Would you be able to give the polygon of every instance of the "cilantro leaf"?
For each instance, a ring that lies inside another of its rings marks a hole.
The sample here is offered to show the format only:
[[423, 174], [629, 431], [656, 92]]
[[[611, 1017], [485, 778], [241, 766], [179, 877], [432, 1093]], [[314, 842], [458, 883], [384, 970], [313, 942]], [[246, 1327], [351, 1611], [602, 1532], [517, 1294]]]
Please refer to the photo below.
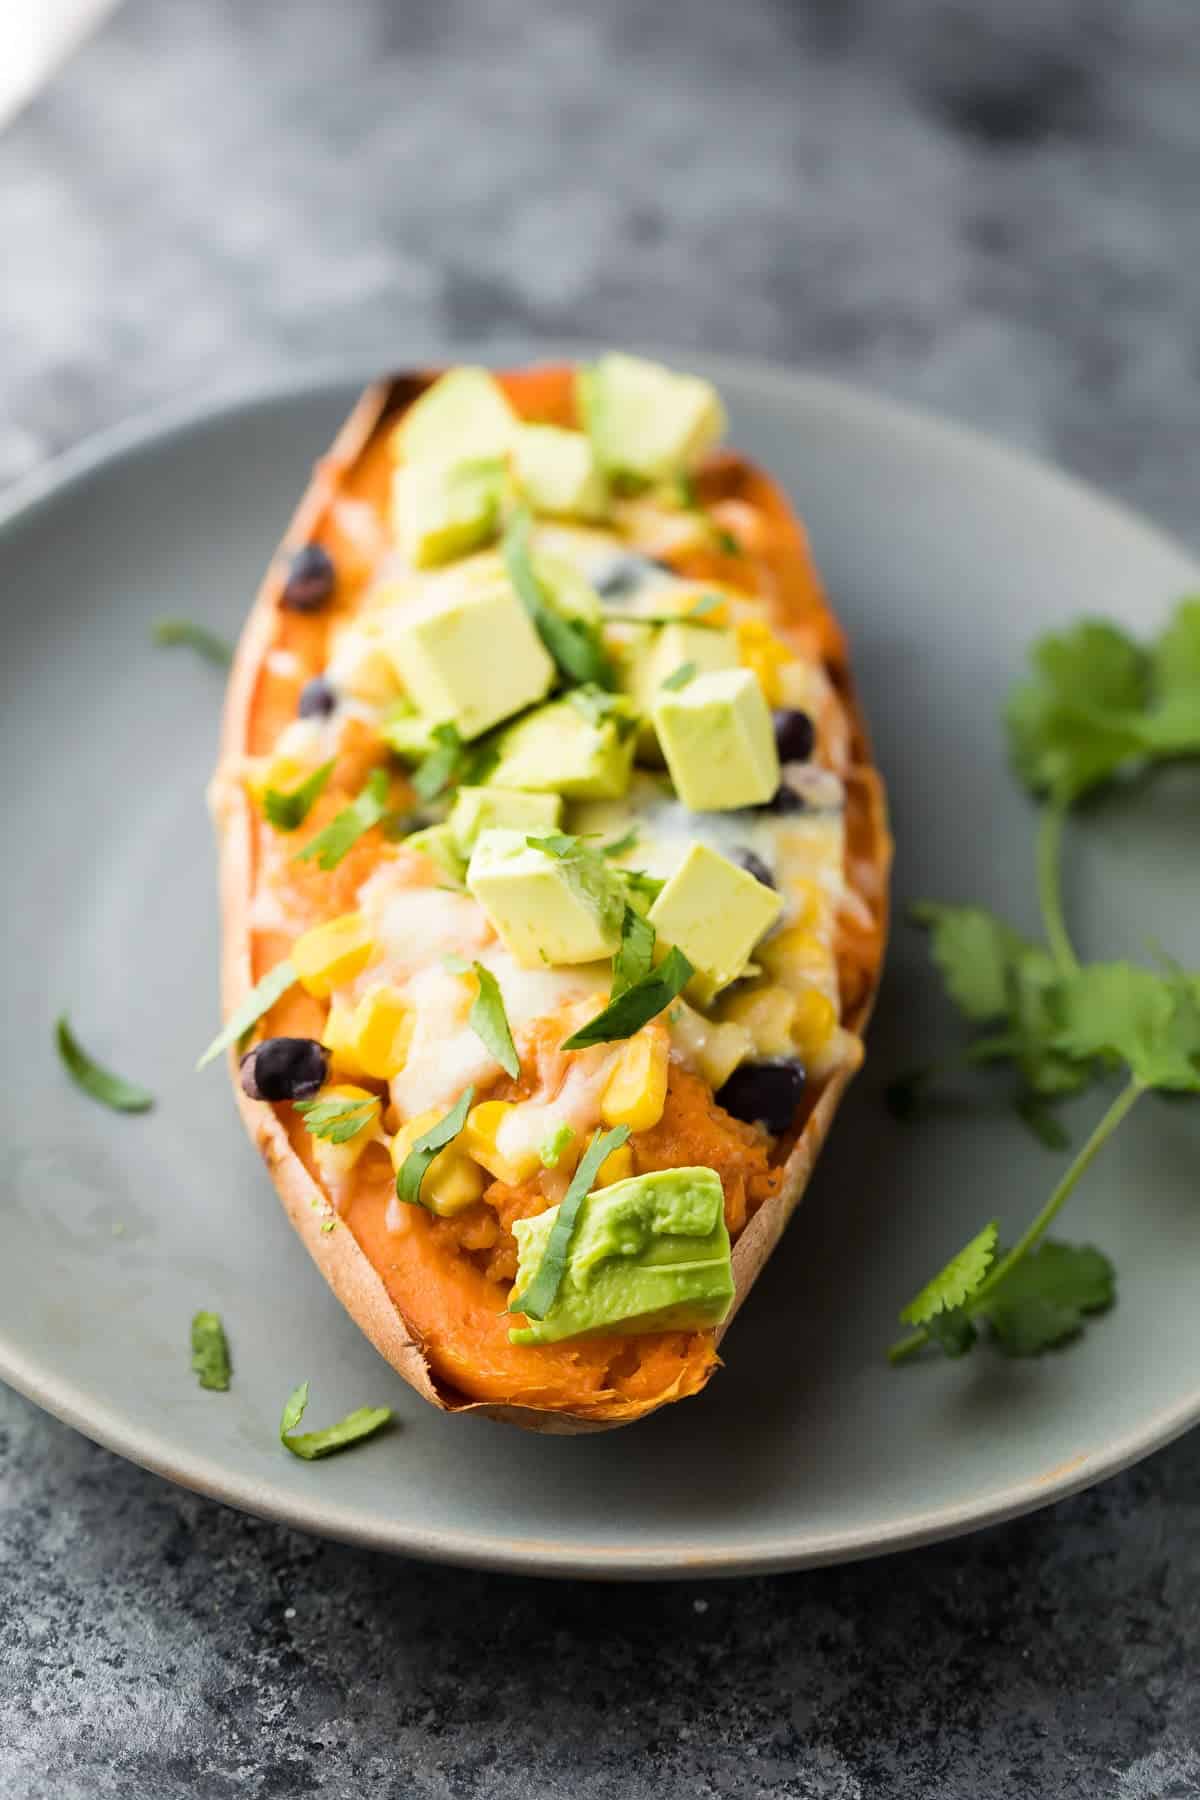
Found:
[[628, 1125], [619, 1125], [612, 1130], [596, 1136], [584, 1154], [559, 1207], [536, 1271], [525, 1292], [511, 1295], [507, 1311], [523, 1313], [528, 1319], [543, 1320], [554, 1304], [565, 1269], [571, 1241], [579, 1213], [601, 1166], [611, 1152], [623, 1145], [631, 1133]]
[[369, 776], [365, 786], [353, 802], [343, 809], [297, 853], [295, 860], [316, 860], [319, 868], [324, 871], [335, 869], [363, 835], [381, 822], [387, 813], [390, 779], [386, 769], [376, 768]]
[[65, 1014], [61, 1015], [55, 1023], [55, 1040], [60, 1058], [67, 1072], [78, 1087], [92, 1098], [116, 1111], [128, 1113], [139, 1113], [149, 1110], [154, 1104], [154, 1095], [148, 1090], [126, 1080], [99, 1065], [82, 1047], [74, 1037]]
[[316, 1460], [340, 1451], [375, 1434], [392, 1419], [392, 1410], [386, 1407], [362, 1408], [355, 1410], [333, 1425], [318, 1431], [297, 1434], [294, 1429], [302, 1419], [309, 1399], [309, 1384], [306, 1380], [292, 1392], [285, 1405], [279, 1427], [280, 1441], [291, 1454], [305, 1461]]
[[928, 1325], [937, 1315], [956, 1311], [979, 1288], [994, 1260], [998, 1235], [998, 1225], [994, 1220], [965, 1245], [920, 1291], [900, 1312], [900, 1322], [915, 1326]]
[[565, 1040], [561, 1047], [568, 1051], [629, 1038], [674, 1000], [695, 972], [693, 966], [678, 946], [671, 946], [662, 962], [613, 999], [598, 1015]]
[[270, 970], [252, 989], [196, 1063], [198, 1072], [225, 1050], [242, 1039], [254, 1025], [299, 978], [291, 961], [285, 959]]
[[930, 954], [941, 971], [948, 994], [967, 1019], [981, 1024], [1003, 1018], [1010, 1009], [1010, 974], [1031, 946], [994, 914], [979, 906], [917, 901], [910, 909], [910, 918], [930, 932]]
[[679, 665], [661, 681], [661, 687], [671, 691], [676, 691], [683, 688], [694, 678], [698, 671], [697, 663], [688, 659]]
[[379, 1101], [373, 1096], [363, 1097], [338, 1097], [295, 1102], [295, 1110], [302, 1116], [306, 1129], [315, 1137], [324, 1139], [334, 1145], [341, 1145], [349, 1141], [374, 1120], [379, 1108]]
[[304, 821], [327, 784], [335, 765], [335, 759], [330, 759], [294, 789], [286, 792], [268, 787], [263, 796], [263, 809], [267, 820], [276, 830], [286, 832], [297, 829]]
[[206, 627], [185, 619], [165, 618], [155, 622], [153, 629], [153, 642], [160, 647], [184, 646], [194, 650], [217, 667], [228, 667], [233, 661], [233, 649], [226, 641]]
[[202, 1388], [215, 1391], [227, 1391], [230, 1385], [231, 1365], [228, 1344], [220, 1317], [216, 1313], [201, 1310], [193, 1316], [190, 1335], [191, 1367]]
[[1090, 964], [1060, 986], [1056, 1001], [1061, 1023], [1056, 1042], [1070, 1057], [1115, 1056], [1123, 1060], [1141, 1085], [1185, 1092], [1200, 1091], [1200, 1004], [1188, 978], [1180, 974], [1164, 975], [1126, 963]]
[[520, 1062], [513, 1039], [500, 987], [493, 973], [477, 961], [470, 966], [480, 985], [467, 1022], [485, 1047], [512, 1079], [520, 1075]]
[[456, 780], [466, 746], [458, 729], [451, 721], [433, 725], [430, 735], [435, 746], [416, 767], [410, 778], [414, 789], [421, 799], [428, 802], [438, 797]]
[[625, 906], [622, 922], [620, 944], [613, 960], [613, 974], [611, 998], [615, 999], [644, 979], [652, 969], [656, 934], [653, 926], [629, 904]]
[[1012, 1267], [974, 1309], [976, 1316], [985, 1318], [999, 1347], [1009, 1356], [1031, 1356], [1066, 1342], [1084, 1327], [1085, 1316], [1109, 1309], [1115, 1300], [1115, 1272], [1109, 1259], [1094, 1247], [1070, 1245], [1047, 1239]]
[[474, 1085], [469, 1085], [453, 1108], [416, 1139], [396, 1176], [396, 1193], [399, 1200], [407, 1204], [421, 1204], [421, 1188], [425, 1175], [438, 1153], [456, 1138], [462, 1130], [474, 1098]]
[[531, 515], [526, 507], [516, 511], [503, 538], [502, 551], [508, 578], [566, 685], [590, 684], [611, 690], [616, 684], [598, 625], [580, 615], [561, 612], [554, 604], [536, 571], [529, 543]]
[[616, 858], [626, 854], [633, 849], [639, 840], [639, 832], [636, 826], [631, 828], [620, 837], [602, 846], [601, 854], [607, 858]]
[[547, 1136], [539, 1151], [539, 1159], [545, 1168], [551, 1169], [557, 1166], [563, 1153], [576, 1136], [574, 1128], [565, 1121], [556, 1127], [554, 1131]]

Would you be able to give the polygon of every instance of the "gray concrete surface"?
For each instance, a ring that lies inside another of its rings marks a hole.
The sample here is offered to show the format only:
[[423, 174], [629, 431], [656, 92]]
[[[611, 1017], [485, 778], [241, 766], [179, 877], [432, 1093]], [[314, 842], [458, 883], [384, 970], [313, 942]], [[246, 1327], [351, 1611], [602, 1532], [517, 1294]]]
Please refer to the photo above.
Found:
[[[351, 353], [393, 362], [432, 344], [569, 333], [764, 354], [832, 372], [972, 420], [1109, 486], [1197, 543], [1200, 20], [1190, 0], [744, 0], [592, 0], [291, 0], [132, 0], [0, 140], [0, 483], [97, 428], [170, 396]], [[1017, 1525], [883, 1564], [710, 1587], [594, 1589], [431, 1570], [314, 1542], [172, 1490], [0, 1392], [0, 1800], [371, 1795], [803, 1800], [1182, 1800], [1200, 1794], [1200, 1439], [1189, 1438], [1105, 1487]]]

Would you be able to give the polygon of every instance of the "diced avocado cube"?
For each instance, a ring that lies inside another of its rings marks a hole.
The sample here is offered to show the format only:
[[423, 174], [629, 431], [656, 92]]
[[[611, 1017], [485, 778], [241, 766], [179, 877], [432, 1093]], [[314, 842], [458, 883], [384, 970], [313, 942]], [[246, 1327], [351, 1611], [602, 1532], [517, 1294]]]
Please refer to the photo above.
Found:
[[582, 432], [545, 424], [522, 424], [517, 427], [513, 441], [513, 464], [519, 488], [535, 512], [550, 516], [593, 520], [604, 519], [608, 510], [607, 486], [588, 436]]
[[459, 888], [463, 886], [466, 864], [449, 821], [427, 827], [408, 836], [404, 841], [405, 847], [422, 853], [434, 864], [440, 874], [452, 886]]
[[606, 695], [589, 705], [590, 690], [577, 690], [572, 695], [542, 707], [508, 728], [499, 739], [497, 760], [487, 784], [536, 793], [556, 793], [569, 798], [619, 798], [628, 789], [636, 743], [638, 715], [624, 697]]
[[[571, 1241], [567, 1262], [555, 1299], [544, 1318], [508, 1332], [511, 1343], [544, 1344], [597, 1332], [628, 1334], [667, 1330], [700, 1330], [718, 1325], [729, 1312], [735, 1293], [721, 1179], [713, 1168], [695, 1166], [649, 1172], [594, 1190], [584, 1200]], [[559, 1210], [555, 1207], [513, 1223], [520, 1254], [513, 1305], [515, 1309], [538, 1269]]]
[[713, 384], [694, 376], [677, 373], [651, 361], [613, 352], [581, 370], [577, 379], [577, 401], [601, 467], [629, 485], [644, 486], [662, 482], [694, 464], [723, 434], [726, 416]]
[[508, 949], [522, 967], [585, 963], [611, 956], [619, 945], [625, 900], [620, 882], [593, 857], [557, 857], [528, 843], [526, 832], [496, 828], [483, 831], [477, 839], [467, 871], [467, 885]]
[[498, 533], [506, 472], [503, 461], [479, 459], [450, 464], [428, 461], [405, 462], [394, 472], [392, 496], [393, 521], [402, 552], [416, 567], [426, 568], [454, 560], [491, 541]]
[[778, 917], [783, 903], [779, 894], [705, 844], [693, 842], [679, 867], [652, 904], [648, 917], [660, 939], [681, 949], [697, 971], [686, 991], [697, 1004], [704, 1005], [745, 970], [756, 944]]
[[437, 741], [432, 734], [436, 721], [419, 712], [407, 699], [401, 699], [392, 706], [380, 728], [380, 734], [386, 744], [406, 761], [420, 761], [436, 748]]
[[699, 675], [677, 690], [660, 688], [651, 710], [655, 731], [675, 787], [683, 803], [692, 811], [722, 811], [763, 804], [774, 796], [780, 783], [780, 768], [771, 715], [757, 677], [751, 671], [738, 668]]
[[481, 831], [501, 827], [531, 833], [554, 831], [560, 826], [563, 807], [562, 798], [556, 794], [540, 794], [491, 786], [458, 786], [448, 822], [462, 855], [469, 855]]
[[398, 609], [385, 626], [385, 641], [409, 698], [428, 719], [454, 723], [464, 739], [471, 739], [544, 697], [555, 677], [554, 666], [509, 582], [498, 571], [494, 578], [448, 581], [440, 575], [424, 598]]
[[452, 462], [467, 458], [502, 457], [509, 451], [518, 420], [495, 377], [481, 367], [464, 366], [449, 371], [430, 386], [405, 413], [389, 438], [393, 453], [407, 460]]
[[739, 666], [735, 633], [722, 628], [711, 628], [698, 624], [672, 623], [652, 631], [638, 631], [620, 666], [621, 687], [630, 694], [643, 717], [637, 748], [644, 757], [657, 751], [657, 740], [651, 713], [665, 682], [690, 665], [695, 675]]

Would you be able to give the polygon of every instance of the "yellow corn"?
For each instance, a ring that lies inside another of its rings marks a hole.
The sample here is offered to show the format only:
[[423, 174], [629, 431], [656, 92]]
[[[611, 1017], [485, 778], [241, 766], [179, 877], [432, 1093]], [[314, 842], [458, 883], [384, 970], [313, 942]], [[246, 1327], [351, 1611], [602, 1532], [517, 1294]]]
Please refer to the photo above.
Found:
[[722, 1008], [724, 1019], [744, 1027], [752, 1039], [756, 1053], [773, 1056], [791, 1053], [793, 1023], [797, 1008], [797, 996], [780, 985], [768, 984], [739, 992], [726, 1001]]
[[539, 1165], [538, 1149], [520, 1149], [514, 1153], [501, 1150], [497, 1140], [504, 1121], [517, 1110], [511, 1102], [485, 1101], [471, 1109], [459, 1143], [470, 1156], [493, 1176], [510, 1186], [518, 1186], [532, 1174]]
[[787, 928], [762, 944], [756, 949], [756, 958], [770, 974], [794, 987], [797, 980], [811, 980], [813, 976], [828, 971], [832, 963], [831, 951], [825, 942], [803, 924]]
[[403, 1068], [413, 1027], [412, 1014], [395, 988], [381, 983], [370, 988], [359, 1002], [354, 1012], [351, 1028], [351, 1045], [354, 1059], [366, 1075], [377, 1080], [389, 1080]]
[[267, 789], [271, 788], [284, 793], [294, 790], [312, 773], [312, 766], [291, 756], [277, 755], [253, 759], [245, 774], [246, 786], [253, 800], [261, 807]]
[[829, 1042], [837, 1025], [837, 1011], [832, 1001], [823, 993], [814, 988], [802, 990], [795, 998], [796, 1008], [792, 1028], [792, 1041], [802, 1061], [809, 1066], [817, 1061]]
[[324, 1086], [316, 1097], [318, 1101], [349, 1099], [375, 1102], [375, 1108], [368, 1121], [351, 1137], [339, 1145], [314, 1135], [311, 1140], [316, 1163], [321, 1174], [326, 1180], [342, 1178], [350, 1172], [370, 1144], [378, 1140], [378, 1097], [365, 1089], [351, 1084], [337, 1083]]
[[316, 998], [328, 998], [334, 988], [353, 980], [366, 966], [375, 948], [365, 918], [359, 913], [350, 913], [313, 928], [301, 936], [293, 946], [290, 959], [304, 988]]
[[633, 1176], [634, 1171], [633, 1152], [627, 1143], [616, 1148], [605, 1158], [597, 1172], [595, 1186], [604, 1187]]
[[601, 1117], [607, 1126], [626, 1124], [634, 1131], [648, 1130], [658, 1123], [664, 1111], [667, 1090], [669, 1059], [669, 1041], [662, 1031], [641, 1031], [627, 1041], [618, 1055], [604, 1090], [600, 1107]]
[[696, 1069], [714, 1090], [719, 1089], [739, 1064], [753, 1055], [753, 1041], [744, 1027], [734, 1023], [713, 1023], [682, 1000], [672, 1010], [672, 1038], [688, 1064]]
[[355, 1007], [340, 996], [332, 998], [326, 1022], [321, 1034], [322, 1041], [330, 1051], [333, 1063], [338, 1072], [353, 1078], [364, 1078], [368, 1072], [360, 1066], [356, 1056], [354, 1032]]
[[760, 618], [746, 618], [738, 621], [735, 627], [739, 663], [756, 674], [769, 706], [779, 706], [782, 700], [781, 669], [792, 660], [791, 653]]
[[[485, 1185], [484, 1175], [478, 1164], [465, 1154], [457, 1140], [435, 1156], [426, 1173], [421, 1187], [421, 1203], [439, 1216], [450, 1217], [462, 1212], [479, 1200]], [[417, 1139], [444, 1115], [437, 1109], [432, 1109], [408, 1120], [393, 1137], [390, 1156], [397, 1174]]]

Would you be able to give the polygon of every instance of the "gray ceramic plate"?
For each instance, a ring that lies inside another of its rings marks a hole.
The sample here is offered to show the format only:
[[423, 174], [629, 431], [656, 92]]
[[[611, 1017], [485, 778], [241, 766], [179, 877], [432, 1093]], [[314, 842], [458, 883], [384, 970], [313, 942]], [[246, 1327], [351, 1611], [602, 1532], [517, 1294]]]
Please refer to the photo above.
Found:
[[[90, 1436], [187, 1486], [314, 1531], [433, 1558], [545, 1573], [692, 1575], [793, 1567], [916, 1544], [1030, 1509], [1120, 1468], [1200, 1418], [1198, 1110], [1147, 1101], [1072, 1203], [1069, 1229], [1106, 1247], [1122, 1269], [1121, 1305], [1070, 1352], [1018, 1364], [990, 1356], [890, 1370], [882, 1357], [900, 1304], [984, 1220], [1024, 1223], [1059, 1166], [999, 1110], [958, 1110], [917, 1128], [894, 1125], [880, 1103], [883, 1080], [954, 1033], [915, 936], [899, 927], [866, 1068], [843, 1111], [804, 1205], [726, 1345], [728, 1365], [703, 1396], [622, 1433], [563, 1441], [434, 1413], [379, 1360], [311, 1267], [239, 1127], [221, 1069], [191, 1073], [216, 1017], [217, 914], [204, 785], [213, 759], [222, 680], [188, 653], [150, 648], [152, 619], [191, 614], [233, 634], [292, 506], [356, 389], [344, 379], [176, 416], [84, 448], [10, 506], [0, 531], [7, 892], [0, 1375]], [[915, 895], [988, 899], [1033, 931], [1031, 814], [1006, 773], [996, 707], [1033, 634], [1095, 608], [1147, 631], [1200, 575], [1183, 553], [1114, 504], [977, 437], [839, 387], [762, 368], [711, 364], [731, 405], [733, 439], [783, 477], [807, 521], [850, 639], [895, 812], [898, 908]], [[1089, 953], [1137, 954], [1149, 938], [1200, 961], [1194, 903], [1196, 774], [1165, 774], [1138, 804], [1109, 802], [1071, 837], [1068, 904]], [[309, 1466], [287, 1457], [274, 1436], [284, 1396], [309, 1376], [314, 1425], [366, 1402], [391, 1402], [401, 1428], [344, 1457]], [[147, 1118], [110, 1116], [69, 1087], [51, 1050], [50, 1021], [65, 1007], [93, 1051], [162, 1096]], [[221, 1310], [233, 1341], [236, 1381], [226, 1396], [199, 1391], [187, 1368], [188, 1317], [201, 1305]]]

